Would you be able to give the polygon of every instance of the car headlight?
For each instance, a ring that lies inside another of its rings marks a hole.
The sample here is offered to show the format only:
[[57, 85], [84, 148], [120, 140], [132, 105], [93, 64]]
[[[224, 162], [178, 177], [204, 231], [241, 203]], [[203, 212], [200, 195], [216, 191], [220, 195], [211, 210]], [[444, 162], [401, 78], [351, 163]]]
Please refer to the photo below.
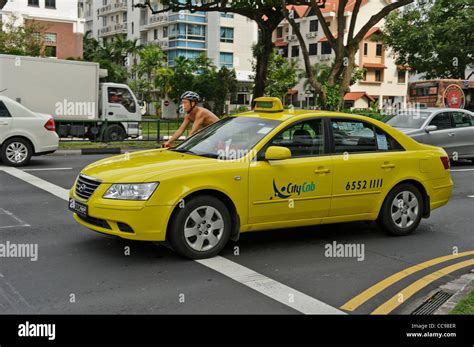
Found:
[[133, 184], [113, 184], [106, 192], [102, 197], [106, 199], [131, 200], [139, 200], [144, 201], [149, 199], [159, 184], [159, 182], [153, 182], [155, 183]]

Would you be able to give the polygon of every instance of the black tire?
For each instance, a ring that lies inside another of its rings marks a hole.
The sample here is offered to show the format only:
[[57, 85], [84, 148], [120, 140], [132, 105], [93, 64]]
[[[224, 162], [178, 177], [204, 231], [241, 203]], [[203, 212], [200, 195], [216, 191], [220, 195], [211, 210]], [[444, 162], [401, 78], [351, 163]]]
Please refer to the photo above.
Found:
[[[11, 138], [4, 142], [1, 148], [0, 153], [0, 157], [2, 161], [5, 165], [15, 167], [19, 167], [27, 165], [30, 161], [33, 154], [33, 147], [29, 141], [21, 138]], [[22, 157], [16, 161], [11, 155], [11, 150], [14, 150], [16, 147]]]
[[398, 236], [402, 236], [410, 234], [417, 228], [421, 220], [423, 213], [423, 200], [422, 195], [417, 187], [409, 183], [402, 183], [393, 188], [386, 197], [377, 220], [377, 224], [386, 232], [391, 235]]
[[[230, 238], [231, 230], [231, 219], [229, 211], [222, 201], [210, 195], [200, 195], [185, 201], [183, 208], [178, 207], [176, 212], [173, 215], [169, 230], [168, 240], [175, 251], [181, 256], [192, 259], [200, 259], [209, 258], [217, 255], [225, 246]], [[196, 233], [195, 235], [186, 237], [185, 232], [185, 226], [192, 233]], [[209, 211], [210, 218], [205, 221], [205, 213]], [[196, 212], [201, 220], [196, 221], [192, 216], [197, 217]], [[217, 227], [222, 224], [221, 228]], [[211, 242], [215, 242], [214, 246]]]
[[122, 126], [116, 125], [111, 125], [109, 126], [108, 126], [105, 132], [105, 137], [106, 141], [111, 141], [109, 142], [116, 141], [122, 141], [126, 138], [126, 134]]

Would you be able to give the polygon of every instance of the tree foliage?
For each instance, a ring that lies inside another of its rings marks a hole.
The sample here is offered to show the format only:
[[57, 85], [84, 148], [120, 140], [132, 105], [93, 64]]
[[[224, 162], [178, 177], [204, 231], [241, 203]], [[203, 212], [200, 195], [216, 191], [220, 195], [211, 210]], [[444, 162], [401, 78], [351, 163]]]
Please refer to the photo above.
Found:
[[472, 0], [436, 0], [432, 3], [420, 4], [406, 11], [391, 14], [387, 20], [384, 31], [383, 38], [386, 43], [391, 46], [396, 54], [396, 63], [402, 65], [408, 65], [419, 73], [423, 73], [427, 79], [444, 78], [467, 78], [465, 74], [467, 66], [474, 63], [474, 8]]
[[270, 57], [268, 69], [268, 83], [265, 89], [265, 95], [277, 97], [283, 100], [289, 89], [293, 88], [298, 83], [298, 78], [297, 61], [292, 59], [289, 60], [278, 54], [276, 50], [274, 50]]
[[0, 30], [0, 54], [7, 54], [21, 56], [41, 56], [44, 51], [44, 41], [42, 38], [47, 27], [34, 21], [31, 21], [24, 25], [18, 26], [14, 25], [16, 19], [14, 16], [10, 16], [4, 26], [4, 30]]
[[207, 56], [202, 55], [194, 59], [188, 59], [182, 56], [177, 57], [174, 61], [173, 70], [173, 75], [171, 79], [169, 97], [176, 103], [180, 103], [180, 96], [186, 91], [191, 90], [197, 92], [203, 100], [203, 105], [212, 110], [215, 114], [220, 115], [224, 114], [224, 107], [226, 102], [237, 89], [237, 82], [235, 70], [224, 67], [218, 69]]

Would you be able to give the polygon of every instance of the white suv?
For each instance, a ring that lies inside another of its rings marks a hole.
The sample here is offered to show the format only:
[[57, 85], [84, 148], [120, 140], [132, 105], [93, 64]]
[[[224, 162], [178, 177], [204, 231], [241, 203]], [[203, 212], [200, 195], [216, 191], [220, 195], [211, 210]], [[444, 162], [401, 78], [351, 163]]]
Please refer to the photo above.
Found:
[[23, 166], [28, 164], [32, 156], [37, 156], [52, 153], [57, 150], [59, 142], [59, 138], [55, 130], [55, 123], [52, 116], [33, 112], [19, 103], [7, 97], [0, 95], [0, 157], [5, 165], [14, 166]]

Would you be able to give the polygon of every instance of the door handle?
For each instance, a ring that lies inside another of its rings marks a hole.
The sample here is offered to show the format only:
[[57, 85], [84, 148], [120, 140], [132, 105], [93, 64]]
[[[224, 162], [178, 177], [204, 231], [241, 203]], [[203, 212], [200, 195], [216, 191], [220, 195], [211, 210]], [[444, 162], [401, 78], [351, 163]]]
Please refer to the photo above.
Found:
[[329, 173], [330, 171], [330, 169], [324, 168], [319, 168], [315, 170], [314, 169], [314, 173], [318, 173], [316, 174], [323, 173]]
[[6, 121], [2, 121], [4, 122], [0, 122], [0, 125], [7, 125], [10, 123]]
[[381, 168], [385, 169], [388, 168], [392, 169], [390, 168], [395, 168], [395, 165], [394, 164], [386, 163], [387, 164], [383, 164], [382, 163]]
[[449, 136], [455, 136], [455, 133], [448, 133]]
[[109, 112], [108, 115], [113, 116], [115, 114], [113, 112]]

